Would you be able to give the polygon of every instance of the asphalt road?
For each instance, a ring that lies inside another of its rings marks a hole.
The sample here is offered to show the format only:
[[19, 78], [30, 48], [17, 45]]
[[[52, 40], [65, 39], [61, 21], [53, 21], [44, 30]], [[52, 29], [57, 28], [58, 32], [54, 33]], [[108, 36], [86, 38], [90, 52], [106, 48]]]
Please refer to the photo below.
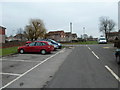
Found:
[[69, 55], [66, 59], [64, 63], [61, 66], [58, 71], [55, 75], [53, 79], [49, 82], [46, 88], [119, 88], [119, 84], [120, 80], [119, 75], [119, 67], [115, 61], [114, 53], [115, 49], [114, 49], [112, 44], [110, 45], [106, 44], [103, 44], [99, 45], [74, 45], [72, 46], [76, 46], [73, 51]]
[[[60, 50], [55, 51], [51, 54], [44, 55], [36, 54], [17, 54], [4, 57], [0, 60], [0, 67], [2, 67], [2, 70], [0, 70], [0, 81], [2, 81], [2, 85], [0, 85], [0, 89], [5, 88], [119, 88], [120, 77], [119, 70], [120, 67], [117, 64], [115, 60], [114, 53], [115, 49], [112, 44], [99, 44], [101, 45], [95, 44], [97, 45], [72, 45], [74, 47], [72, 47]], [[72, 46], [70, 45], [68, 45], [68, 46]]]

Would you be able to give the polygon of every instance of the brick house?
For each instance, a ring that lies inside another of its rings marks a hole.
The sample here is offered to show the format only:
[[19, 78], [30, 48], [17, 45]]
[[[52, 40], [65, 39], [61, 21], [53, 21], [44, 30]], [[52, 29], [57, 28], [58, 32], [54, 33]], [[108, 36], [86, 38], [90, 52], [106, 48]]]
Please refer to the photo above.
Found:
[[65, 32], [65, 41], [69, 42], [70, 41], [72, 40], [72, 36], [71, 32]]
[[7, 28], [0, 26], [0, 43], [5, 43], [5, 29]]
[[51, 32], [47, 33], [47, 38], [54, 39], [52, 40], [59, 41], [65, 41], [65, 35], [64, 31], [49, 31]]
[[46, 34], [47, 38], [53, 39], [53, 40], [61, 42], [66, 42], [67, 41], [68, 42], [73, 40], [77, 40], [77, 34], [75, 34], [77, 33], [71, 34], [71, 32], [57, 31], [51, 31]]
[[106, 34], [108, 35], [108, 40], [111, 41], [115, 40], [115, 38], [116, 38], [120, 39], [120, 32], [111, 32]]

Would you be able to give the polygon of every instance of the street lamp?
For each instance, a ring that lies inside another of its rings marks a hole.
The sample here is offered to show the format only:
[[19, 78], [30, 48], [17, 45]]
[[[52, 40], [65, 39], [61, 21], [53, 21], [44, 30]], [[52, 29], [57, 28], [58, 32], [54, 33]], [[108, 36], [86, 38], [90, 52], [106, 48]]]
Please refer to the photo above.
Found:
[[84, 37], [85, 33], [85, 27], [83, 27], [83, 39], [85, 39], [85, 35]]

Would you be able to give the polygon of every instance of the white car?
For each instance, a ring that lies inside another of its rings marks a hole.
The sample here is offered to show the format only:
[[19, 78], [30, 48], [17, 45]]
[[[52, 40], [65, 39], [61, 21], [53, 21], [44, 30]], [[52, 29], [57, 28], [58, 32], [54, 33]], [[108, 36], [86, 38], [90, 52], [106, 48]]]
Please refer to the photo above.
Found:
[[107, 44], [107, 41], [105, 37], [101, 37], [98, 39], [98, 43], [101, 44]]

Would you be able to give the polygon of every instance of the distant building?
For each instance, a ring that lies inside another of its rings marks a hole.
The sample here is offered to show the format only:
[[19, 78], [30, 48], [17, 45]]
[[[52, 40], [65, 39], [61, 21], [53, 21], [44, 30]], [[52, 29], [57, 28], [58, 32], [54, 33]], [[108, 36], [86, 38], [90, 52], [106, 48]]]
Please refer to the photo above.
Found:
[[88, 39], [88, 35], [87, 34], [83, 34], [83, 39], [87, 40]]
[[22, 34], [18, 34], [14, 36], [13, 39], [15, 40], [22, 41], [26, 40], [25, 36]]
[[73, 40], [77, 40], [77, 34], [75, 33], [71, 34], [71, 32], [64, 32], [63, 30], [61, 31], [51, 31], [46, 34], [46, 38], [48, 38], [52, 39], [56, 41], [62, 42], [66, 42], [67, 41], [68, 42]]
[[8, 41], [13, 41], [13, 36], [12, 35], [8, 37], [5, 39]]
[[109, 32], [111, 33], [107, 33], [108, 37], [108, 40], [111, 41], [115, 40], [116, 38], [120, 39], [120, 32]]
[[7, 28], [0, 26], [0, 43], [5, 43], [5, 29]]
[[77, 40], [77, 35], [78, 34], [74, 33], [72, 35], [72, 40]]
[[12, 35], [6, 38], [7, 41], [25, 41], [26, 39], [24, 35], [22, 34], [15, 34], [17, 35], [13, 36]]
[[72, 40], [72, 36], [71, 32], [65, 32], [65, 41], [69, 42], [70, 41]]
[[47, 33], [47, 38], [54, 39], [52, 40], [59, 41], [65, 41], [64, 38], [65, 38], [65, 34], [64, 31], [49, 31], [51, 32]]

